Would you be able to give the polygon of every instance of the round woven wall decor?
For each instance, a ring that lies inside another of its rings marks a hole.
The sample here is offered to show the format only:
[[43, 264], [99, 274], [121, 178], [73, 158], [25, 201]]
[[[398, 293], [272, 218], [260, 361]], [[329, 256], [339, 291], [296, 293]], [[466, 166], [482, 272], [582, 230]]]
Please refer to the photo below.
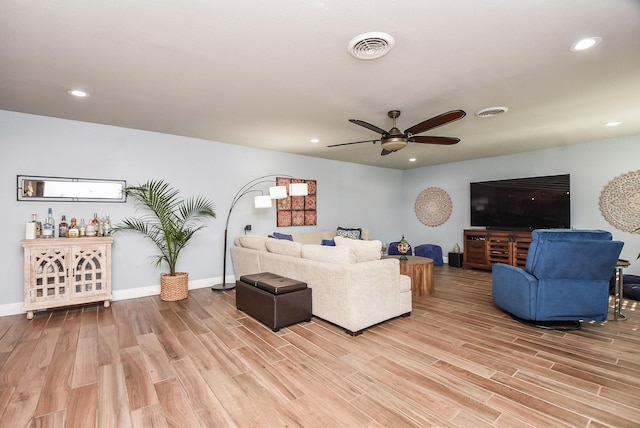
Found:
[[450, 216], [452, 209], [452, 202], [450, 197], [446, 191], [440, 188], [435, 187], [431, 187], [423, 190], [418, 196], [415, 203], [415, 211], [416, 215], [421, 222], [428, 226], [438, 226], [444, 223]]
[[632, 232], [640, 227], [640, 171], [635, 171], [624, 174], [617, 177], [607, 184], [602, 191], [599, 200], [600, 211], [604, 217], [610, 224], [619, 229], [628, 232]]

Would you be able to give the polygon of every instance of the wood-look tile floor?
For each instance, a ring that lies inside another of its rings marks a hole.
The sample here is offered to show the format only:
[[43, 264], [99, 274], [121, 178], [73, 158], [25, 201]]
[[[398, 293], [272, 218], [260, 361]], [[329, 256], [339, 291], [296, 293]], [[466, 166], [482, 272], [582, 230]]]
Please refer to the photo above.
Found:
[[209, 289], [191, 290], [188, 299], [180, 302], [162, 302], [157, 296], [114, 302], [109, 309], [96, 305], [39, 313], [29, 322], [25, 316], [0, 317], [0, 427], [294, 427], [484, 427], [640, 427], [640, 302], [625, 300], [623, 311], [628, 321], [585, 324], [579, 332], [558, 332], [523, 326], [492, 306], [490, 272], [435, 267], [435, 290], [431, 296], [414, 298], [413, 315], [377, 325], [355, 338], [319, 319], [282, 329], [277, 334], [236, 309], [234, 291], [213, 292]]

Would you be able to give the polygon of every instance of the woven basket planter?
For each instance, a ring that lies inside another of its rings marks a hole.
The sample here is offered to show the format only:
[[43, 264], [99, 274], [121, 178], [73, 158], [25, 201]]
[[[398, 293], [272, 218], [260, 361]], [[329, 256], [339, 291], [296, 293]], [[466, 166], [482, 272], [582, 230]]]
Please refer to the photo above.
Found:
[[188, 297], [188, 272], [175, 272], [177, 273], [173, 276], [167, 273], [161, 273], [161, 284], [160, 298], [164, 301], [176, 301], [184, 299]]

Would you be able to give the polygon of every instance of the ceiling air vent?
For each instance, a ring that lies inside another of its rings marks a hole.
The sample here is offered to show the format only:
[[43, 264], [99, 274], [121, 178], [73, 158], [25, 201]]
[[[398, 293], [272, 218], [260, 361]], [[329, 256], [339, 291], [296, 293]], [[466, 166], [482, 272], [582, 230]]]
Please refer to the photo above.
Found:
[[496, 116], [504, 113], [508, 111], [508, 108], [499, 106], [500, 107], [491, 107], [480, 110], [475, 113], [475, 117], [476, 116], [480, 118], [484, 118]]
[[369, 33], [361, 34], [350, 41], [348, 45], [348, 52], [354, 57], [358, 59], [365, 60], [377, 59], [387, 54], [395, 44], [394, 38], [388, 34], [380, 32], [371, 32]]

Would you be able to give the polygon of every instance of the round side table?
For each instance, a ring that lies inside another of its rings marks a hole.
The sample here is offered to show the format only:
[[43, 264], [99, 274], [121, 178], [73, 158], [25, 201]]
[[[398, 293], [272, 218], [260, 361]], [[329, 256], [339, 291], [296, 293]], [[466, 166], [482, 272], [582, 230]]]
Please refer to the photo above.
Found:
[[[433, 260], [429, 258], [417, 256], [406, 256], [408, 260], [400, 260], [400, 273], [408, 276], [411, 278], [412, 286], [412, 296], [420, 296], [429, 295], [432, 293], [434, 284], [433, 275]], [[401, 256], [387, 255], [382, 258], [393, 258], [400, 259]]]

